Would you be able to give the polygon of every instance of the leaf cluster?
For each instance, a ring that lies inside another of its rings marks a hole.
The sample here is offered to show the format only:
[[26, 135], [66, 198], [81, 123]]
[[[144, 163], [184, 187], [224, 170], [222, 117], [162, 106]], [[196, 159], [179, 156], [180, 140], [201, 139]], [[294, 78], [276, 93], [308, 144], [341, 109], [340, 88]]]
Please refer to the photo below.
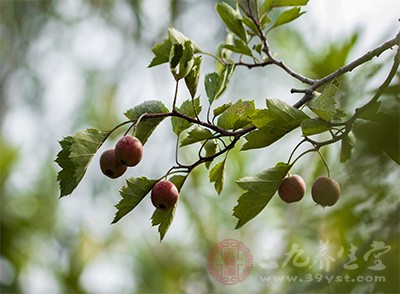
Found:
[[[145, 144], [156, 128], [164, 119], [170, 118], [172, 130], [177, 137], [176, 164], [157, 180], [144, 177], [128, 178], [120, 191], [121, 199], [116, 206], [117, 210], [113, 223], [115, 223], [138, 206], [160, 179], [167, 178], [181, 191], [185, 181], [193, 169], [203, 164], [208, 169], [209, 179], [219, 196], [223, 192], [225, 170], [229, 159], [229, 153], [243, 137], [242, 151], [267, 147], [280, 140], [295, 129], [300, 128], [303, 136], [286, 163], [280, 162], [254, 176], [245, 177], [235, 181], [243, 192], [233, 210], [233, 216], [239, 220], [235, 228], [240, 228], [260, 213], [273, 197], [282, 181], [296, 162], [308, 152], [319, 152], [320, 148], [341, 141], [340, 162], [349, 161], [355, 141], [352, 131], [357, 119], [377, 119], [380, 107], [379, 98], [389, 86], [397, 71], [400, 61], [400, 54], [398, 49], [390, 74], [368, 103], [357, 109], [351, 117], [337, 107], [337, 98], [341, 93], [341, 85], [336, 79], [399, 43], [399, 35], [353, 62], [318, 80], [314, 80], [297, 73], [275, 58], [268, 44], [268, 32], [293, 21], [305, 13], [300, 8], [307, 4], [308, 0], [266, 0], [262, 1], [236, 1], [236, 5], [232, 6], [226, 2], [216, 4], [216, 11], [225, 25], [229, 36], [217, 54], [203, 52], [196, 43], [174, 28], [169, 28], [167, 39], [151, 48], [154, 55], [149, 67], [167, 64], [176, 83], [170, 111], [161, 101], [150, 100], [125, 111], [126, 120], [109, 131], [89, 129], [64, 138], [60, 142], [62, 150], [58, 153], [56, 161], [61, 168], [58, 177], [62, 197], [71, 194], [83, 177], [92, 158], [110, 134], [125, 125], [129, 125], [127, 133], [133, 128], [133, 134]], [[279, 99], [266, 99], [265, 108], [256, 108], [253, 100], [231, 98], [231, 102], [215, 106], [218, 100], [225, 92], [237, 67], [244, 66], [250, 68], [277, 65], [289, 75], [306, 85], [306, 89], [292, 89], [292, 93], [303, 93], [303, 97], [295, 105], [290, 105]], [[173, 220], [177, 206], [167, 210], [155, 210], [152, 217], [152, 225], [157, 227], [162, 241]], [[202, 105], [198, 92], [203, 56], [212, 56], [217, 62], [216, 71], [204, 74], [204, 91], [207, 97], [207, 105]], [[198, 147], [197, 158], [189, 164], [179, 162], [179, 150], [190, 145]], [[183, 82], [191, 96], [178, 106], [176, 102], [179, 89]], [[399, 163], [397, 150], [391, 144], [383, 150], [395, 161]], [[293, 159], [296, 150], [303, 143], [311, 144], [311, 148]], [[319, 139], [321, 134], [330, 136], [328, 140]], [[386, 119], [384, 125], [391, 124], [396, 120]], [[214, 164], [214, 160], [221, 156], [222, 160]], [[397, 132], [393, 139], [399, 141]], [[329, 175], [329, 167], [324, 161]]]

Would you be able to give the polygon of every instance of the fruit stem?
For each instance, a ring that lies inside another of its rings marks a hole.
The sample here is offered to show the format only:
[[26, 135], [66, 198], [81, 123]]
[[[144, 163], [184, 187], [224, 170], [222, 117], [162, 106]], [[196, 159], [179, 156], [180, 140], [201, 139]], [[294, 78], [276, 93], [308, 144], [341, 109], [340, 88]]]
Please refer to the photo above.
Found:
[[214, 118], [215, 118], [214, 116], [212, 121], [210, 121], [210, 115], [212, 103], [212, 101], [211, 101], [208, 106], [207, 113], [207, 122], [210, 124], [214, 124]]
[[178, 170], [183, 168], [179, 167], [174, 166], [176, 167], [172, 167], [158, 180], [164, 179], [166, 180], [169, 175], [180, 173], [186, 173], [187, 176], [189, 174], [189, 172], [180, 170]]
[[225, 62], [217, 56], [211, 53], [203, 51], [200, 51], [199, 54], [204, 55], [205, 55], [209, 56], [213, 58], [218, 62], [223, 65], [224, 65], [228, 64]]
[[300, 141], [293, 150], [290, 155], [287, 163], [290, 164], [290, 162], [295, 152], [298, 148], [299, 147], [301, 147], [299, 146], [308, 140], [304, 139]]
[[300, 154], [290, 165], [291, 166], [292, 166], [302, 157], [308, 153], [318, 151], [318, 149], [316, 148], [311, 148], [313, 149], [309, 149]]
[[179, 80], [177, 80], [176, 83], [174, 96], [172, 108], [172, 112], [176, 112], [176, 102], [178, 93], [179, 85]]
[[132, 123], [126, 131], [123, 136], [126, 136], [128, 134], [132, 127], [134, 127], [135, 123]]
[[[147, 116], [147, 113], [145, 113], [141, 115], [133, 125], [134, 128], [133, 137], [137, 137], [136, 136], [137, 127], [142, 119], [146, 116]], [[130, 128], [129, 128], [125, 135], [127, 134]]]
[[175, 161], [178, 166], [182, 165], [179, 162], [178, 156], [179, 146], [180, 136], [178, 133], [176, 142], [175, 155]]
[[126, 121], [125, 121], [117, 125], [109, 131], [108, 132], [106, 136], [103, 140], [102, 143], [104, 143], [113, 132], [122, 126], [129, 123], [134, 123], [134, 121], [130, 120]]
[[319, 149], [315, 150], [317, 151], [323, 162], [326, 168], [329, 179], [330, 177], [330, 170], [326, 160], [322, 154]]

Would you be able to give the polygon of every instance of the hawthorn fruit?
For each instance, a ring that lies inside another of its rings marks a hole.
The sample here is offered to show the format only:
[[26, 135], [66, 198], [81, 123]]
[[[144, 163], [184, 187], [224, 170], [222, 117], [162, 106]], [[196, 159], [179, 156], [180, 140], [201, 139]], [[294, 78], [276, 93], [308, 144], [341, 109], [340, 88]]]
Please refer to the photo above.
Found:
[[305, 193], [306, 189], [306, 185], [302, 177], [298, 175], [294, 175], [292, 176], [286, 177], [282, 182], [278, 189], [278, 193], [280, 197], [284, 202], [289, 203], [300, 201], [303, 197]]
[[340, 194], [340, 187], [337, 181], [331, 178], [323, 176], [319, 176], [313, 183], [311, 192], [312, 198], [314, 202], [324, 207], [327, 206], [332, 206], [338, 201]]
[[117, 158], [123, 165], [128, 166], [135, 166], [141, 161], [143, 154], [143, 147], [141, 142], [138, 138], [128, 135], [126, 135], [119, 139], [115, 146], [115, 154]]
[[99, 161], [101, 170], [105, 176], [112, 178], [117, 178], [124, 174], [127, 169], [127, 167], [122, 164], [121, 163], [116, 157], [114, 149], [109, 149], [105, 151], [104, 151], [101, 156]]
[[152, 190], [151, 195], [151, 200], [153, 205], [157, 208], [162, 210], [166, 210], [171, 208], [172, 207], [177, 203], [179, 196], [179, 192], [175, 185], [171, 182], [167, 180], [163, 180], [155, 184]]

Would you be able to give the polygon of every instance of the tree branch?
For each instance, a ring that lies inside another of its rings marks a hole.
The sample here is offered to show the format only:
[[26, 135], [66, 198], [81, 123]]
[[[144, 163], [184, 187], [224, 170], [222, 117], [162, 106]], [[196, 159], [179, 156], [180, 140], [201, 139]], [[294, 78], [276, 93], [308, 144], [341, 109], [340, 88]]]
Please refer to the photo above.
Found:
[[183, 168], [187, 169], [188, 172], [191, 172], [194, 168], [203, 163], [210, 161], [212, 161], [217, 157], [221, 155], [234, 148], [237, 142], [241, 137], [241, 135], [236, 135], [238, 136], [235, 136], [231, 143], [226, 146], [226, 147], [222, 149], [218, 152], [212, 155], [206, 157], [202, 157], [191, 165], [184, 165], [180, 164], [179, 167], [179, 168]]
[[[311, 86], [307, 89], [292, 89], [291, 93], [304, 93], [303, 98], [292, 106], [296, 108], [299, 108], [312, 98], [312, 93], [320, 87], [330, 82], [336, 78], [354, 69], [396, 45], [399, 46], [396, 56], [394, 65], [393, 65], [389, 75], [381, 86], [378, 91], [367, 105], [378, 99], [393, 78], [399, 65], [400, 59], [399, 55], [400, 49], [400, 32], [392, 39], [386, 42], [380, 46], [368, 52], [354, 61], [321, 79], [315, 80], [306, 77], [296, 72], [291, 69], [281, 61], [274, 58], [270, 51], [268, 43], [265, 35], [258, 20], [254, 15], [251, 8], [250, 1], [247, 1], [248, 9], [246, 13], [256, 26], [258, 31], [258, 34], [263, 44], [262, 51], [266, 54], [267, 58], [264, 62], [251, 64], [240, 61], [234, 64], [240, 66], [244, 66], [250, 69], [257, 67], [263, 67], [274, 64], [296, 79]], [[218, 152], [209, 156], [203, 157], [199, 156], [197, 161], [189, 165], [180, 164], [177, 160], [177, 166], [172, 167], [171, 170], [177, 170], [182, 169], [189, 173], [196, 167], [201, 164], [207, 162], [212, 161], [219, 156], [234, 148], [237, 142], [244, 135], [256, 129], [256, 126], [252, 125], [246, 128], [236, 131], [230, 131], [219, 127], [214, 124], [200, 120], [196, 113], [196, 118], [187, 115], [176, 110], [175, 105], [178, 85], [177, 83], [174, 98], [173, 112], [165, 113], [144, 114], [141, 118], [142, 120], [155, 118], [176, 117], [181, 118], [191, 123], [203, 126], [212, 130], [219, 134], [218, 138], [225, 136], [234, 138], [231, 142]], [[336, 142], [348, 134], [352, 128], [347, 127], [356, 119], [364, 107], [358, 109], [348, 122], [345, 123], [345, 129], [342, 134], [324, 142], [316, 142], [306, 137], [304, 140], [313, 144], [317, 149], [325, 145]]]
[[[181, 118], [191, 123], [203, 126], [212, 130], [224, 136], [230, 136], [234, 137], [238, 136], [242, 136], [247, 133], [255, 129], [257, 127], [253, 126], [250, 126], [246, 128], [236, 131], [229, 131], [219, 127], [213, 124], [199, 120], [196, 118], [189, 116], [178, 111], [172, 111], [174, 112], [162, 113], [155, 113], [143, 114], [142, 120], [158, 118], [175, 117]], [[133, 122], [135, 121], [131, 121], [129, 122]]]
[[372, 104], [376, 102], [393, 79], [397, 72], [400, 64], [400, 45], [397, 50], [395, 55], [393, 64], [390, 71], [388, 75], [383, 82], [379, 87], [377, 91], [374, 95], [370, 100], [370, 101], [365, 104], [361, 107], [356, 109], [354, 115], [347, 121], [340, 124], [345, 126], [341, 134], [333, 137], [332, 139], [320, 142], [317, 142], [307, 137], [304, 139], [314, 145], [314, 147], [319, 148], [323, 146], [331, 144], [343, 139], [351, 132], [352, 126], [354, 122], [360, 115], [360, 114]]
[[[354, 114], [353, 116], [354, 118], [358, 118], [360, 114], [372, 104], [376, 102], [380, 97], [393, 79], [398, 71], [399, 65], [400, 67], [400, 43], [398, 43], [399, 46], [398, 46], [396, 54], [394, 58], [394, 61], [390, 71], [387, 77], [384, 81], [380, 86], [375, 94], [368, 103], [367, 103], [361, 107], [356, 109]], [[400, 36], [400, 32], [399, 35], [397, 36]], [[399, 40], [400, 42], [400, 37]]]
[[328, 75], [321, 79], [315, 81], [307, 90], [303, 96], [298, 102], [293, 105], [293, 107], [299, 108], [307, 102], [312, 98], [312, 92], [316, 90], [320, 87], [332, 81], [336, 78], [355, 69], [357, 67], [376, 57], [377, 57], [385, 51], [395, 46], [400, 46], [400, 31], [394, 38], [386, 42], [380, 46], [368, 52], [359, 58], [355, 60], [347, 65], [340, 68], [334, 72]]

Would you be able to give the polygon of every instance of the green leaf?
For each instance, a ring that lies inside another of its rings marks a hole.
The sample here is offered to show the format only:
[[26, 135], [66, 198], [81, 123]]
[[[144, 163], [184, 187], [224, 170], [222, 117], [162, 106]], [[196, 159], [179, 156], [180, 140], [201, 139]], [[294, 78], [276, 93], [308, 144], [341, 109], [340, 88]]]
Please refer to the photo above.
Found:
[[81, 131], [76, 133], [73, 137], [75, 142], [70, 147], [71, 152], [69, 157], [72, 161], [76, 167], [75, 171], [74, 176], [79, 182], [85, 173], [88, 166], [91, 160], [98, 149], [101, 146], [108, 134], [108, 132], [101, 131], [96, 129], [86, 129], [85, 131]]
[[183, 45], [179, 43], [174, 43], [171, 48], [169, 62], [171, 70], [176, 68], [178, 66], [181, 59], [183, 55]]
[[151, 179], [144, 177], [137, 178], [130, 178], [126, 179], [126, 185], [120, 189], [120, 194], [122, 197], [121, 201], [115, 206], [117, 210], [116, 214], [112, 223], [116, 223], [124, 216], [136, 207], [145, 196], [150, 192], [153, 187], [157, 182], [157, 180]]
[[209, 174], [209, 178], [210, 182], [214, 183], [214, 186], [217, 193], [220, 194], [223, 188], [224, 177], [224, 173], [226, 158], [225, 159], [214, 166], [211, 170]]
[[170, 28], [168, 28], [168, 33], [169, 41], [170, 39], [173, 43], [177, 43], [179, 44], [183, 43], [188, 40], [189, 40], [189, 38], [183, 34], [183, 33], [172, 27]]
[[381, 103], [380, 101], [375, 101], [374, 103], [368, 104], [362, 108], [362, 110], [358, 116], [358, 118], [368, 120], [372, 120], [372, 121], [376, 120], [378, 111], [380, 107]]
[[273, 121], [277, 119], [276, 118], [275, 114], [271, 111], [267, 109], [258, 109], [254, 111], [251, 117], [251, 120], [254, 125], [258, 128], [261, 128], [268, 125], [269, 124]]
[[201, 52], [201, 50], [197, 44], [192, 40], [190, 39], [181, 32], [177, 30], [174, 28], [169, 28], [168, 31], [168, 36], [170, 41], [175, 44], [182, 44], [186, 42], [186, 41], [190, 41], [193, 46], [194, 52], [197, 53]]
[[[206, 151], [206, 157], [208, 157], [214, 155], [217, 151], [217, 142], [216, 144], [215, 140], [209, 140], [205, 143], [204, 148]], [[211, 164], [211, 161], [207, 161], [205, 164], [205, 167], [208, 169]]]
[[249, 56], [253, 56], [252, 53], [251, 49], [242, 41], [238, 39], [235, 38], [234, 40], [234, 44], [233, 45], [229, 44], [225, 44], [224, 47], [225, 48], [239, 54], [243, 54]]
[[247, 43], [247, 35], [243, 22], [242, 22], [240, 13], [238, 9], [234, 9], [226, 3], [222, 2], [224, 3], [219, 3], [216, 5], [216, 9], [220, 17], [230, 31], [237, 36], [243, 41]]
[[232, 64], [228, 64], [230, 65], [225, 65], [219, 73], [219, 77], [220, 77], [218, 85], [218, 90], [216, 94], [217, 94], [214, 100], [221, 96], [222, 94], [225, 90], [231, 78], [235, 68], [236, 67]]
[[336, 113], [336, 107], [335, 109], [336, 102], [334, 98], [338, 90], [338, 87], [332, 84], [327, 85], [322, 94], [314, 97], [311, 100], [307, 105], [314, 113], [324, 120], [329, 122]]
[[213, 112], [214, 116], [215, 117], [221, 114], [232, 106], [232, 102], [228, 102], [228, 103], [222, 105], [216, 108], [215, 108]]
[[242, 20], [245, 25], [249, 28], [251, 32], [250, 33], [254, 35], [258, 35], [259, 31], [258, 33], [258, 29], [257, 27], [251, 19], [250, 17], [246, 16], [242, 18]]
[[209, 139], [213, 138], [213, 134], [207, 129], [197, 126], [195, 128], [190, 131], [189, 132], [187, 137], [183, 139], [180, 146], [184, 146], [198, 142], [208, 139]]
[[351, 157], [351, 152], [353, 148], [355, 143], [355, 138], [354, 136], [351, 132], [345, 136], [344, 137], [341, 141], [340, 161], [342, 163], [350, 159]]
[[187, 76], [190, 72], [194, 63], [194, 53], [191, 41], [185, 41], [183, 44], [177, 43], [172, 46], [170, 54], [170, 60], [169, 60], [171, 72], [176, 80], [177, 81]]
[[176, 209], [176, 205], [167, 210], [155, 209], [155, 210], [151, 218], [152, 220], [152, 226], [157, 226], [158, 224], [158, 230], [160, 237], [160, 242], [162, 241], [172, 222], [175, 214]]
[[[185, 114], [191, 117], [195, 118], [197, 112], [197, 114], [199, 114], [202, 108], [200, 105], [200, 98], [196, 98], [192, 100], [187, 100], [183, 102], [181, 106], [176, 110], [179, 112]], [[175, 117], [171, 117], [171, 121], [173, 128], [174, 133], [178, 135], [183, 131], [190, 127], [193, 124], [181, 118]], [[196, 114], [194, 108], [195, 106], [196, 112]], [[194, 102], [194, 107], [193, 108], [193, 104]]]
[[205, 86], [206, 94], [209, 99], [210, 103], [214, 100], [216, 95], [218, 91], [218, 85], [220, 77], [219, 77], [218, 73], [214, 72], [206, 75], [205, 78], [204, 82]]
[[190, 72], [194, 64], [194, 53], [191, 41], [186, 41], [182, 44], [173, 44], [170, 57], [170, 68], [173, 75], [176, 81], [185, 78]]
[[60, 197], [61, 197], [71, 194], [75, 188], [76, 188], [86, 172], [88, 166], [97, 150], [98, 150], [108, 135], [108, 132], [101, 131], [96, 129], [85, 129], [87, 130], [77, 132], [74, 136], [69, 136], [64, 138], [59, 142], [62, 149], [57, 155], [56, 161], [62, 169], [58, 174], [57, 180], [59, 181], [60, 189]]
[[260, 19], [260, 25], [263, 30], [265, 29], [266, 25], [270, 23], [271, 21], [271, 19], [266, 15], [268, 14], [264, 14]]
[[226, 89], [234, 70], [234, 65], [226, 65], [222, 70], [220, 74], [216, 73], [211, 73], [206, 75], [204, 83], [205, 83], [205, 88], [207, 96], [209, 99], [210, 104], [221, 96]]
[[314, 119], [307, 119], [301, 122], [301, 125], [303, 136], [309, 136], [321, 133], [326, 131], [329, 130], [329, 126], [328, 126], [327, 122], [322, 119], [318, 118]]
[[202, 56], [197, 56], [199, 57], [194, 58], [194, 62], [191, 70], [185, 78], [185, 83], [193, 99], [195, 96], [197, 91], [199, 79], [200, 77], [200, 71], [202, 60]]
[[[356, 32], [349, 36], [341, 36], [325, 45], [325, 49], [319, 52], [309, 52], [310, 56], [308, 64], [308, 71], [312, 73], [312, 78], [320, 78], [324, 77], [344, 66], [348, 63], [349, 54], [356, 44], [359, 37], [359, 32]], [[356, 95], [360, 92], [358, 89], [364, 87], [365, 82], [369, 80], [368, 76], [371, 72], [369, 68], [366, 68], [365, 71], [359, 72], [348, 82], [352, 85], [348, 92], [348, 93], [352, 93], [352, 88]]]
[[248, 141], [243, 145], [242, 150], [246, 150], [265, 147], [273, 143], [294, 129], [300, 126], [301, 122], [309, 118], [302, 110], [297, 109], [282, 101], [278, 100], [268, 99], [267, 102], [268, 109], [255, 111], [251, 119], [254, 125], [258, 127], [258, 129], [249, 133], [245, 138]]
[[191, 44], [192, 49], [196, 53], [202, 52], [198, 45], [183, 34], [177, 30], [173, 28], [168, 28], [168, 38], [162, 43], [157, 44], [151, 49], [155, 56], [150, 63], [149, 67], [153, 67], [161, 64], [170, 62], [171, 52], [174, 44], [179, 44], [182, 46], [188, 40]]
[[[169, 111], [161, 101], [149, 100], [128, 110], [123, 114], [130, 120], [134, 121], [138, 120], [140, 116], [144, 114], [163, 113], [168, 113]], [[152, 119], [141, 120], [139, 124], [136, 129], [136, 136], [142, 143], [144, 145], [154, 130], [158, 125], [164, 118], [150, 118]]]
[[74, 142], [73, 137], [69, 136], [64, 138], [59, 142], [61, 146], [61, 151], [57, 155], [56, 161], [62, 169], [58, 173], [57, 181], [59, 181], [61, 197], [71, 194], [78, 184], [75, 178], [74, 179], [75, 166], [71, 159], [70, 160], [71, 147]]
[[332, 118], [332, 120], [341, 120], [341, 119], [346, 117], [348, 116], [345, 112], [344, 110], [339, 109], [335, 109], [335, 113]]
[[250, 116], [252, 115], [255, 109], [254, 101], [243, 101], [240, 99], [225, 111], [219, 116], [217, 125], [222, 128], [227, 129], [237, 129], [242, 128], [250, 124], [251, 124]]
[[245, 138], [247, 142], [242, 146], [241, 150], [247, 150], [259, 148], [263, 148], [270, 145], [286, 134], [286, 131], [281, 129], [276, 129], [272, 126], [270, 127], [266, 127], [259, 129], [253, 131], [246, 135]]
[[309, 0], [266, 0], [261, 7], [261, 14], [263, 14], [269, 11], [273, 8], [276, 7], [295, 6], [302, 6], [307, 5], [307, 4]]
[[148, 67], [153, 67], [164, 63], [168, 63], [169, 62], [171, 47], [172, 47], [172, 43], [169, 39], [165, 39], [163, 43], [157, 44], [151, 49], [153, 52], [155, 56]]
[[259, 44], [257, 44], [253, 46], [253, 50], [254, 50], [260, 55], [262, 54], [262, 50], [263, 46], [260, 42]]
[[378, 156], [381, 153], [385, 153], [395, 162], [400, 165], [400, 122], [399, 101], [392, 101], [393, 104], [388, 107], [384, 107], [381, 112], [380, 110], [373, 121], [367, 121], [359, 124], [353, 125], [353, 129], [357, 137], [357, 141], [363, 141], [369, 149], [370, 155]]
[[296, 19], [306, 12], [300, 12], [300, 8], [298, 7], [294, 7], [294, 8], [284, 11], [280, 14], [271, 28], [271, 29], [290, 22]]
[[175, 76], [176, 79], [180, 79], [186, 77], [190, 72], [194, 64], [194, 51], [193, 46], [191, 41], [186, 41], [183, 45], [184, 49], [182, 57], [179, 64], [179, 72]]
[[267, 99], [266, 102], [268, 110], [259, 110], [251, 117], [253, 124], [259, 128], [266, 126], [272, 123], [274, 125], [283, 127], [288, 126], [297, 126], [304, 120], [309, 118], [304, 112], [280, 100], [276, 99]]
[[255, 176], [247, 177], [238, 180], [237, 183], [240, 187], [246, 191], [246, 192], [239, 197], [238, 203], [233, 210], [233, 216], [239, 219], [235, 229], [241, 228], [245, 224], [259, 214], [269, 202], [274, 194], [275, 194], [281, 183], [290, 169], [290, 165], [283, 163], [278, 163], [277, 165], [260, 173]]

